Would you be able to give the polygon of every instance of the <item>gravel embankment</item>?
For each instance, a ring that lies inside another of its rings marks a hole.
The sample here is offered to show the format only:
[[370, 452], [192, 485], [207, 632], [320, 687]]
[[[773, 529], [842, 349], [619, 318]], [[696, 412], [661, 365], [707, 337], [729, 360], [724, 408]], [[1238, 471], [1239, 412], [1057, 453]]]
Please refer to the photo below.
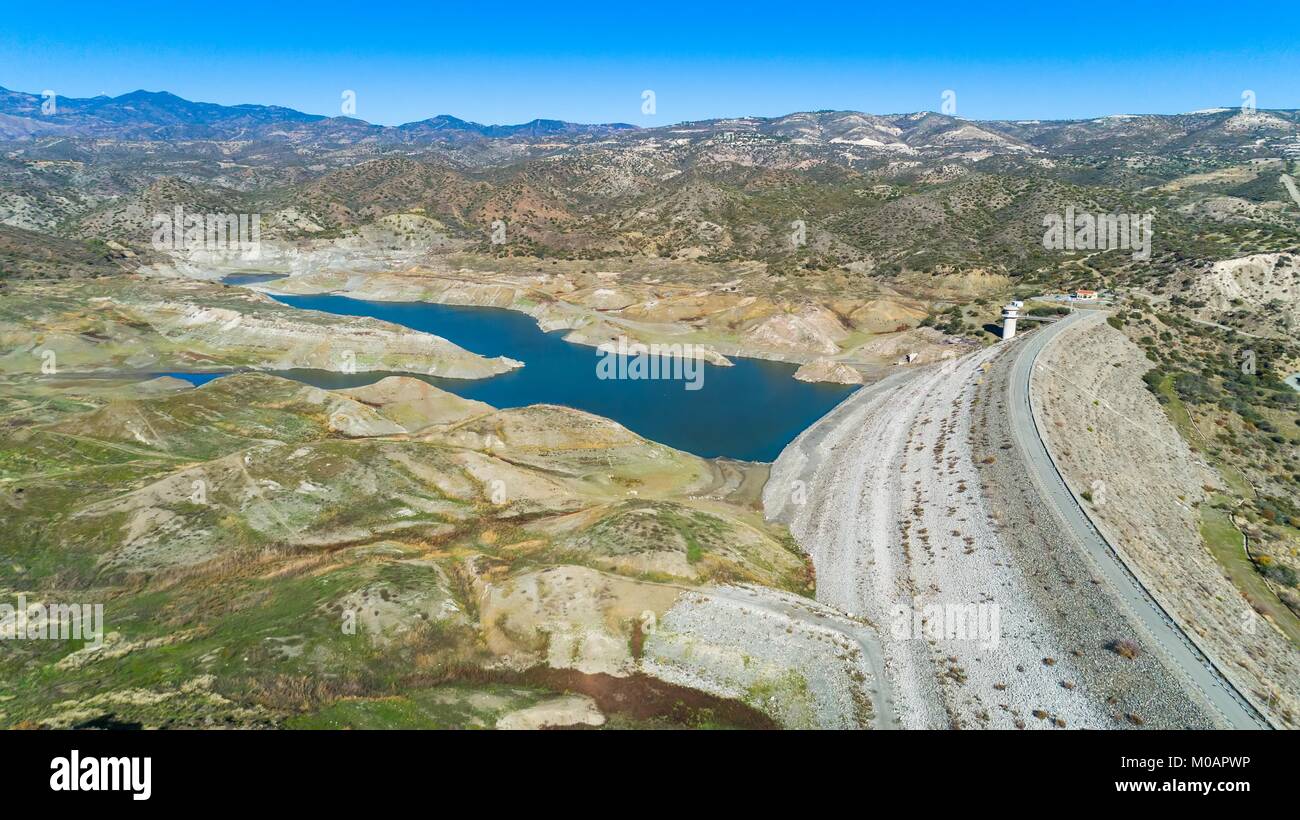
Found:
[[[985, 377], [983, 369], [1005, 349], [1001, 346], [925, 369], [903, 373], [862, 390], [793, 442], [776, 462], [763, 498], [768, 516], [786, 522], [816, 565], [819, 601], [871, 621], [879, 638], [889, 694], [903, 728], [979, 727], [983, 728], [1113, 726], [1113, 710], [1079, 667], [1088, 660], [1072, 654], [1077, 638], [1057, 631], [1029, 587], [1035, 582], [1011, 556], [1006, 536], [981, 488], [981, 470], [971, 443], [971, 406]], [[996, 630], [990, 618], [970, 621], [973, 629], [964, 636], [937, 633], [946, 611], [997, 613]]]
[[683, 594], [646, 639], [641, 670], [659, 679], [725, 697], [739, 699], [768, 714], [784, 727], [838, 729], [891, 728], [889, 705], [881, 699], [877, 654], [868, 628], [819, 603], [763, 586], [706, 587]]

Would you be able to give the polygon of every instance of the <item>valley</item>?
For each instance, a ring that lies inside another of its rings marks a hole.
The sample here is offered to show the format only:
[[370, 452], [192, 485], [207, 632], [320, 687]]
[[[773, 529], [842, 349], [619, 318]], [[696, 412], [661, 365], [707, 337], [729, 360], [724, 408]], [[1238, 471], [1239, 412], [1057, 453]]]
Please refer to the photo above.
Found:
[[[1298, 718], [1300, 401], [1286, 380], [1298, 371], [1300, 212], [1279, 179], [1294, 167], [1298, 112], [1235, 109], [1062, 121], [984, 121], [934, 113], [801, 112], [641, 127], [543, 121], [490, 127], [446, 116], [391, 127], [270, 107], [195, 103], [161, 92], [64, 101], [46, 118], [35, 95], [0, 90], [0, 524], [0, 594], [35, 602], [102, 602], [106, 626], [99, 640], [12, 640], [0, 655], [0, 726], [35, 728], [502, 728], [1164, 729], [1295, 728]], [[1073, 212], [1153, 215], [1149, 259], [1120, 250], [1050, 249], [1043, 225]], [[176, 214], [258, 217], [251, 245], [157, 243], [156, 220]], [[669, 377], [628, 363], [655, 348]], [[1017, 334], [1004, 333], [1004, 305], [1021, 312]]]

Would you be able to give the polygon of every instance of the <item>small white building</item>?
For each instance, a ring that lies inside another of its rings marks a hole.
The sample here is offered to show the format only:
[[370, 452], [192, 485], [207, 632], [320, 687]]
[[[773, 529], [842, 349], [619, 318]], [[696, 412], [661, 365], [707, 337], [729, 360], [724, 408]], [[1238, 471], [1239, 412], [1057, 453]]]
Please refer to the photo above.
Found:
[[1023, 302], [1017, 301], [1012, 301], [1004, 307], [1002, 313], [1003, 325], [1002, 340], [1008, 340], [1014, 337], [1016, 330], [1016, 324], [1020, 308], [1023, 306]]

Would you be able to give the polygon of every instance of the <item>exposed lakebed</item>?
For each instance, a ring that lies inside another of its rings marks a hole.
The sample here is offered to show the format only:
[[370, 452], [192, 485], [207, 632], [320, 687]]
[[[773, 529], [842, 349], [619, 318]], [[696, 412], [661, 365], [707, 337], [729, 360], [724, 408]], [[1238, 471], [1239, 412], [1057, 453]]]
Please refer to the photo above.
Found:
[[[597, 368], [599, 354], [595, 348], [563, 341], [564, 331], [543, 332], [530, 316], [505, 309], [440, 305], [431, 303], [369, 302], [336, 295], [269, 295], [286, 305], [345, 316], [366, 316], [441, 336], [464, 348], [487, 357], [506, 356], [525, 362], [524, 368], [482, 380], [451, 379], [408, 373], [371, 372], [345, 373], [317, 370], [284, 370], [276, 374], [330, 390], [368, 384], [390, 375], [409, 375], [466, 398], [479, 400], [503, 409], [543, 403], [567, 406], [610, 418], [645, 437], [705, 457], [721, 456], [752, 461], [773, 461], [786, 444], [856, 389], [848, 386], [806, 383], [793, 379], [794, 364], [736, 357], [731, 368], [704, 364], [699, 389], [687, 390], [687, 381], [679, 379], [600, 379]], [[168, 373], [200, 385], [221, 373]], [[243, 284], [270, 279], [239, 276], [226, 278], [228, 284]]]

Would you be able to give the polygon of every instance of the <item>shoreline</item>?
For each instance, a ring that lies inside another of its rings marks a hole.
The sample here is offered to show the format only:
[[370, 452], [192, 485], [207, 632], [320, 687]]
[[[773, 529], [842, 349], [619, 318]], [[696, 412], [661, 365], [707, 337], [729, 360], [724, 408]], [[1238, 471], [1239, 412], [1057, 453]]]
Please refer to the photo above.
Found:
[[[382, 277], [403, 277], [403, 272], [382, 270], [364, 271], [349, 270], [336, 274], [267, 272], [265, 280], [242, 283], [224, 283], [230, 276], [261, 276], [245, 271], [207, 279], [249, 289], [267, 296], [337, 296], [363, 302], [398, 304], [421, 304], [502, 309], [530, 316], [543, 332], [567, 331], [564, 341], [593, 348], [624, 335], [633, 343], [690, 344], [707, 352], [713, 363], [724, 367], [729, 356], [804, 366], [823, 359], [852, 368], [862, 376], [864, 385], [876, 382], [900, 368], [914, 367], [903, 360], [931, 347], [933, 355], [921, 353], [915, 364], [941, 358], [938, 352], [962, 345], [947, 340], [925, 339], [910, 340], [907, 353], [887, 352], [876, 358], [855, 354], [861, 347], [877, 340], [892, 341], [897, 332], [850, 333], [845, 338], [861, 336], [850, 351], [795, 349], [752, 344], [728, 339], [700, 338], [684, 324], [673, 326], [671, 322], [640, 321], [612, 315], [601, 309], [567, 301], [545, 291], [530, 290], [527, 285], [507, 279], [478, 281], [444, 272], [427, 272], [418, 282], [397, 281], [385, 288]], [[192, 274], [175, 272], [184, 278], [202, 278]], [[310, 282], [311, 277], [326, 277], [326, 282]], [[281, 289], [285, 282], [294, 282], [292, 290]]]
[[[329, 296], [347, 299], [355, 302], [414, 306], [421, 305], [484, 310], [502, 310], [525, 315], [533, 319], [541, 332], [549, 334], [568, 328], [548, 328], [534, 315], [521, 309], [469, 303], [420, 300], [359, 298], [344, 291], [327, 291], [305, 294], [274, 291], [261, 286], [233, 285], [248, 288], [276, 300], [276, 296]], [[725, 356], [753, 361], [789, 365], [793, 368], [789, 378], [794, 379], [799, 365], [807, 364], [824, 357], [811, 355], [795, 358], [755, 354], [738, 345], [726, 346], [709, 342], [708, 347], [719, 353], [725, 353], [721, 348], [726, 347]], [[907, 372], [903, 365], [886, 365], [830, 359], [835, 362], [846, 364], [863, 375], [864, 381], [860, 384], [844, 385], [855, 387], [872, 385], [899, 372]], [[583, 338], [575, 338], [571, 333], [559, 338], [563, 342], [583, 347], [598, 349], [608, 342], [599, 342]], [[723, 362], [704, 360], [704, 364], [719, 367], [727, 367], [735, 365], [723, 357]], [[629, 344], [696, 344], [685, 342], [649, 342], [629, 339]], [[810, 384], [838, 385], [842, 383], [829, 381], [809, 381]], [[317, 310], [313, 308], [298, 308], [285, 302], [280, 302], [284, 306], [302, 310]], [[676, 358], [665, 353], [663, 357]], [[411, 329], [415, 332], [428, 332]]]

